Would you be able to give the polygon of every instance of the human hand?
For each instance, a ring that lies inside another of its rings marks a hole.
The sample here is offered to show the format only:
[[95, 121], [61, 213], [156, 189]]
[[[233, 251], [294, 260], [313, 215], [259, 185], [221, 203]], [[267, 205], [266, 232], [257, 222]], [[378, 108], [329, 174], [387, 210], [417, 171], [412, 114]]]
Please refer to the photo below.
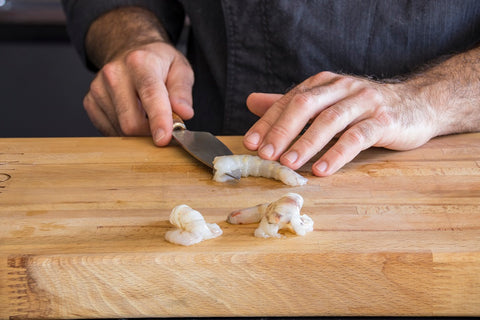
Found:
[[[326, 151], [312, 167], [313, 174], [320, 176], [330, 176], [351, 160], [363, 150], [375, 146], [398, 150], [412, 149], [423, 144], [436, 135], [435, 115], [428, 103], [420, 104], [413, 97], [417, 94], [422, 95], [421, 88], [410, 87], [404, 83], [380, 83], [363, 78], [341, 75], [329, 72], [322, 72], [309, 78], [285, 95], [261, 93], [252, 93], [247, 100], [247, 105], [250, 110], [261, 117], [246, 134], [244, 140], [245, 147], [251, 150], [258, 150], [259, 156], [265, 159], [278, 160], [283, 164], [295, 170], [299, 168], [325, 147], [330, 140], [339, 135], [338, 139], [331, 148]], [[310, 126], [300, 138], [292, 143], [310, 121]]]
[[186, 58], [170, 44], [162, 41], [158, 41], [137, 46], [117, 55], [100, 70], [92, 82], [89, 91], [84, 99], [84, 106], [93, 124], [105, 135], [137, 136], [151, 134], [156, 145], [161, 146], [168, 144], [171, 138], [172, 126], [172, 110], [178, 114], [182, 119], [190, 119], [194, 114], [192, 106], [192, 88], [194, 80], [193, 72]]

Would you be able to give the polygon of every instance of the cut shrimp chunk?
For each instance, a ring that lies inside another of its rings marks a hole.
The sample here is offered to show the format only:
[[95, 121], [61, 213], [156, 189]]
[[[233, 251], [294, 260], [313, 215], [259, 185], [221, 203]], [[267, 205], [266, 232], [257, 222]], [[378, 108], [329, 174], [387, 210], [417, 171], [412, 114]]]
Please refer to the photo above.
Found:
[[256, 223], [260, 222], [265, 213], [267, 206], [268, 208], [268, 203], [266, 204], [261, 204], [256, 206], [243, 209], [232, 212], [228, 215], [227, 222], [234, 224], [247, 224]]
[[309, 232], [313, 231], [313, 220], [305, 214], [301, 215], [300, 211], [303, 205], [304, 200], [299, 194], [293, 193], [288, 193], [272, 203], [268, 203], [262, 204], [252, 207], [234, 211], [228, 216], [227, 221], [232, 224], [247, 224], [261, 222], [255, 232], [255, 236], [264, 238], [273, 237], [277, 238], [282, 236], [277, 232], [281, 229], [288, 229], [298, 235], [302, 236]]
[[295, 172], [294, 170], [282, 165], [276, 161], [260, 159], [260, 157], [251, 155], [233, 155], [229, 156], [220, 156], [215, 158], [213, 162], [214, 166], [214, 175], [213, 179], [218, 182], [225, 182], [233, 179], [232, 176], [236, 172], [240, 171], [242, 177], [254, 176], [259, 177], [271, 178], [282, 181], [284, 183], [291, 186], [299, 186], [307, 183], [308, 179]]
[[209, 239], [215, 238], [219, 236], [223, 233], [219, 226], [214, 223], [206, 223], [201, 213], [186, 205], [179, 205], [173, 209], [170, 215], [170, 222], [177, 228], [167, 232], [165, 235], [166, 240], [172, 243], [187, 246]]

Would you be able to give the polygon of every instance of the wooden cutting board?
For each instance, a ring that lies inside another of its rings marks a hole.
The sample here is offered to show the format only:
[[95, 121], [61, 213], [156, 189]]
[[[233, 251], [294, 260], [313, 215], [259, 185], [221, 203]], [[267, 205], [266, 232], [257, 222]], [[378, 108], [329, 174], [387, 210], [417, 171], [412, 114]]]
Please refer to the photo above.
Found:
[[[210, 170], [195, 161], [178, 146], [155, 148], [149, 138], [90, 138], [0, 139], [0, 319], [45, 318], [232, 316], [392, 315], [480, 315], [480, 134], [465, 134], [438, 138], [415, 150], [400, 152], [374, 148], [361, 153], [355, 160], [331, 177], [321, 178], [311, 176], [308, 164], [299, 171], [310, 180], [305, 187], [289, 187], [277, 181], [251, 177], [234, 184], [213, 182]], [[288, 192], [297, 192], [305, 198], [304, 212], [315, 221], [314, 231], [301, 238], [286, 232], [283, 239], [260, 239], [253, 236], [256, 225], [229, 225], [225, 220], [230, 211], [274, 200]], [[172, 228], [168, 220], [171, 209], [182, 202], [202, 212], [207, 222], [216, 222], [225, 232], [221, 237], [189, 247], [173, 245], [164, 240], [165, 232]], [[241, 137], [221, 137], [235, 154], [249, 153], [242, 147]]]

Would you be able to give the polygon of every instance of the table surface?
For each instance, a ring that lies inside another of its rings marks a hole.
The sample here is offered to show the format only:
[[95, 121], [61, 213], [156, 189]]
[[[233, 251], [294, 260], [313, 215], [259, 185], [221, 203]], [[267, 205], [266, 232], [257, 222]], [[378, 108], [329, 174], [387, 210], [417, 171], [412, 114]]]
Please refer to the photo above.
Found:
[[[290, 187], [271, 179], [253, 177], [243, 178], [238, 183], [218, 183], [213, 181], [210, 169], [198, 163], [176, 144], [161, 148], [154, 147], [149, 138], [54, 138], [0, 139], [0, 319], [153, 317], [250, 316], [465, 315], [480, 315], [480, 133], [437, 137], [418, 149], [400, 152], [377, 148], [366, 150], [333, 176], [320, 178], [310, 174], [311, 161], [298, 171], [309, 179], [306, 186]], [[262, 239], [252, 236], [257, 225], [229, 225], [225, 220], [230, 211], [274, 200], [288, 192], [297, 192], [306, 199], [302, 211], [314, 220], [314, 231], [302, 237], [284, 231], [282, 239]], [[207, 222], [216, 222], [224, 230], [221, 237], [187, 247], [170, 244], [163, 237], [172, 227], [168, 220], [171, 209], [182, 202], [202, 212]], [[251, 153], [243, 148], [240, 137], [219, 137], [237, 154]]]

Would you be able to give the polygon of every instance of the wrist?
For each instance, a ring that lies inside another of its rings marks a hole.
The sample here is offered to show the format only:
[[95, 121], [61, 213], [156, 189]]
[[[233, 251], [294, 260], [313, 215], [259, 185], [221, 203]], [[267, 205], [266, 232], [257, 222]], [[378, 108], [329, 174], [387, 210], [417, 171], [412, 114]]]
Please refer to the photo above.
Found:
[[94, 21], [88, 30], [85, 41], [85, 46], [88, 59], [99, 69], [120, 54], [136, 47], [155, 42], [169, 42], [168, 36], [161, 24], [152, 12], [139, 7], [125, 7], [113, 10], [101, 16]]
[[406, 131], [411, 130], [420, 130], [424, 139], [429, 139], [440, 134], [440, 129], [444, 120], [437, 107], [438, 102], [434, 93], [435, 89], [433, 85], [420, 84], [414, 79], [406, 79], [385, 84], [387, 90], [391, 93], [389, 102], [390, 106], [397, 110], [399, 117], [399, 123], [402, 129]]

